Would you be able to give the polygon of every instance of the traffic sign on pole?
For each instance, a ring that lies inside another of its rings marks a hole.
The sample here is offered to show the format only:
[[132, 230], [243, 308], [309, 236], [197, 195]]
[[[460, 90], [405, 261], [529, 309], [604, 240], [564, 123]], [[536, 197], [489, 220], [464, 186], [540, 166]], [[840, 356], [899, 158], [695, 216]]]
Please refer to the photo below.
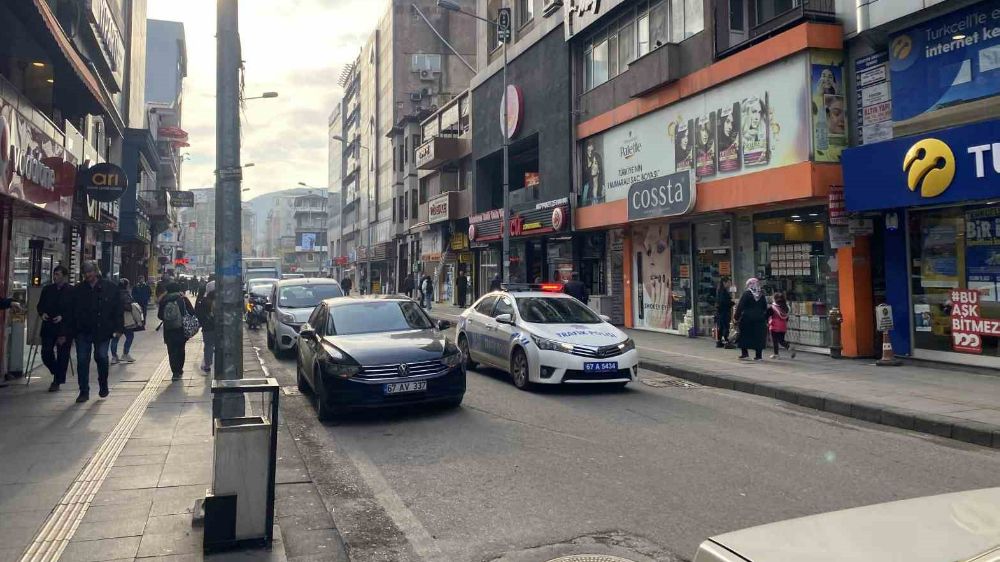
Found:
[[498, 33], [498, 40], [505, 43], [509, 43], [511, 38], [511, 8], [500, 8], [498, 11], [497, 23]]

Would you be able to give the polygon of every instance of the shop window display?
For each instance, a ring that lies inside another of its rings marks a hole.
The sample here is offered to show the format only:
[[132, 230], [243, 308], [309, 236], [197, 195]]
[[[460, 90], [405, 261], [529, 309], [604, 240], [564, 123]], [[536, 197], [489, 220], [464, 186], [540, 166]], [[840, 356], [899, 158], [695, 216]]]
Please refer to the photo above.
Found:
[[757, 275], [769, 297], [778, 291], [784, 292], [790, 308], [787, 337], [789, 342], [816, 347], [830, 347], [829, 310], [838, 303], [838, 287], [834, 253], [829, 246], [827, 232], [827, 214], [824, 207], [816, 207], [761, 214], [754, 216], [754, 237]]
[[[978, 205], [909, 212], [909, 220], [912, 308], [915, 348], [934, 351], [956, 351], [952, 335], [952, 290], [972, 289], [979, 293], [978, 316], [983, 319], [996, 320], [1000, 317], [1000, 207], [991, 205]], [[956, 350], [996, 357], [1000, 354], [1000, 337], [982, 332], [977, 351], [960, 348]]]

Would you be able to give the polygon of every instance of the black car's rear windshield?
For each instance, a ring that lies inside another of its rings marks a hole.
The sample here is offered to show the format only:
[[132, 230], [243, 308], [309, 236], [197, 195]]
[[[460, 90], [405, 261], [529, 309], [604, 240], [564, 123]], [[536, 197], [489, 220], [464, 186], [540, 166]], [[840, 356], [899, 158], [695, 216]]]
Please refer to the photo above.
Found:
[[331, 307], [328, 334], [347, 335], [411, 330], [416, 329], [429, 329], [433, 327], [432, 322], [416, 303], [408, 301], [377, 301], [373, 302], [361, 302]]
[[593, 311], [572, 298], [544, 297], [523, 297], [516, 299], [518, 310], [523, 321], [533, 323], [601, 323], [602, 321]]

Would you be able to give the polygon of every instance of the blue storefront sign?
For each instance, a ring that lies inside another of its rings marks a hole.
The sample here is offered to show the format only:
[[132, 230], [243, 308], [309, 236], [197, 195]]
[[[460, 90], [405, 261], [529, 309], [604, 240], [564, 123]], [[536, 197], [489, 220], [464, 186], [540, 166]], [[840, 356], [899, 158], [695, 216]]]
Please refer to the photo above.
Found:
[[1000, 121], [995, 120], [846, 149], [842, 156], [846, 206], [849, 211], [861, 211], [933, 205], [1000, 198]]
[[932, 110], [993, 95], [1000, 93], [1000, 0], [988, 0], [926, 22], [890, 36], [889, 47], [892, 99], [892, 117], [894, 121], [901, 121]]

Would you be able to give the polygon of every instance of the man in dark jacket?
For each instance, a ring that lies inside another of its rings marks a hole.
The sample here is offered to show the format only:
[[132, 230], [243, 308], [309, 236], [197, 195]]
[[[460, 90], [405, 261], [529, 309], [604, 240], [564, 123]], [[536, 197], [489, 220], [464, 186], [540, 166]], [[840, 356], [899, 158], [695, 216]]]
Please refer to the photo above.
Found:
[[152, 292], [144, 277], [140, 276], [132, 290], [132, 294], [134, 301], [140, 305], [143, 315], [143, 323], [145, 324], [148, 306], [152, 295]]
[[40, 332], [42, 346], [41, 355], [43, 363], [54, 377], [49, 388], [49, 392], [58, 391], [61, 384], [64, 384], [71, 351], [73, 331], [73, 321], [71, 313], [73, 306], [73, 287], [68, 283], [69, 273], [66, 267], [59, 265], [54, 268], [52, 275], [53, 282], [43, 288], [36, 308], [42, 322]]
[[415, 285], [414, 277], [412, 273], [408, 273], [404, 279], [402, 285], [402, 293], [411, 299]]
[[76, 401], [83, 402], [89, 400], [89, 377], [91, 352], [97, 365], [100, 398], [108, 397], [109, 347], [111, 338], [122, 334], [124, 330], [123, 310], [119, 290], [116, 284], [102, 277], [96, 262], [88, 261], [83, 263], [84, 280], [74, 288], [72, 317], [74, 322], [77, 359], [77, 370], [80, 393]]
[[468, 291], [468, 280], [464, 268], [459, 270], [456, 282], [457, 298], [457, 303], [459, 307], [465, 307], [467, 291]]
[[345, 276], [340, 283], [342, 289], [345, 295], [350, 295], [352, 287], [352, 281], [349, 276]]
[[564, 289], [565, 293], [575, 298], [584, 304], [588, 304], [589, 300], [589, 295], [585, 285], [579, 278], [579, 272], [573, 271], [571, 276], [571, 280], [565, 284]]
[[170, 327], [166, 313], [166, 307], [176, 305], [179, 313], [183, 316], [191, 315], [196, 316], [196, 312], [192, 306], [189, 299], [184, 295], [182, 287], [176, 283], [172, 283], [166, 286], [166, 293], [159, 299], [158, 318], [163, 321], [163, 337], [168, 353], [169, 362], [172, 373], [172, 380], [180, 380], [183, 375], [183, 367], [186, 359], [185, 346], [188, 338], [185, 336], [183, 327]]

